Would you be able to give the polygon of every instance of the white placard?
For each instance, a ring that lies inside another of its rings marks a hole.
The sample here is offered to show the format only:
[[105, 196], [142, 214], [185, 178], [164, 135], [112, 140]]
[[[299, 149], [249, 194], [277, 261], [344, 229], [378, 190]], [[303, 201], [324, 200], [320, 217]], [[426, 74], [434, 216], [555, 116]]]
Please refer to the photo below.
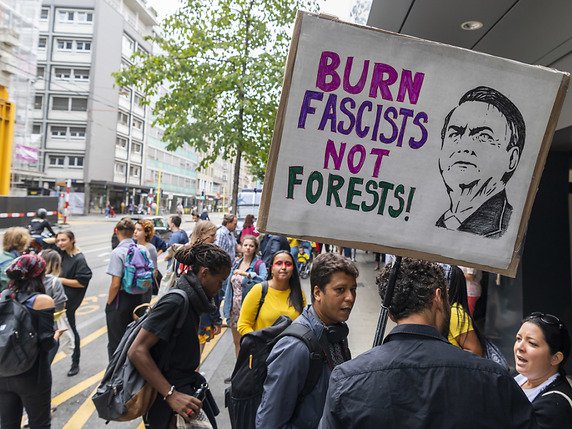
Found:
[[285, 81], [265, 182], [259, 228], [269, 232], [428, 259], [473, 266], [513, 276], [518, 264], [520, 247], [550, 143], [569, 80], [568, 74], [538, 66], [532, 66], [468, 50], [361, 26], [307, 13], [299, 13], [287, 66]]

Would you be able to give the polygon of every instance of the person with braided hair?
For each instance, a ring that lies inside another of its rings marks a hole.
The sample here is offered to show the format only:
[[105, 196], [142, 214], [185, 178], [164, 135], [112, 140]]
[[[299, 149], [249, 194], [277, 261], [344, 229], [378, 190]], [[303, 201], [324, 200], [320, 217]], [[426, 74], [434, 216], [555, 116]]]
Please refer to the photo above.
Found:
[[[159, 394], [144, 419], [148, 427], [155, 429], [165, 429], [169, 428], [176, 413], [186, 419], [196, 417], [202, 408], [214, 427], [216, 426], [212, 396], [207, 395], [203, 402], [191, 395], [205, 380], [196, 370], [200, 362], [200, 351], [198, 333], [200, 314], [213, 311], [212, 299], [219, 291], [230, 272], [231, 262], [229, 255], [219, 247], [208, 243], [199, 243], [194, 245], [182, 247], [175, 254], [175, 260], [191, 268], [178, 279], [175, 288], [185, 292], [188, 299], [188, 314], [177, 336], [173, 338], [173, 332], [180, 315], [178, 311], [184, 307], [184, 299], [181, 295], [172, 293], [164, 295], [152, 309], [128, 352], [128, 357], [139, 372], [153, 387]], [[167, 352], [167, 362], [163, 370], [159, 369], [157, 363], [162, 361]]]

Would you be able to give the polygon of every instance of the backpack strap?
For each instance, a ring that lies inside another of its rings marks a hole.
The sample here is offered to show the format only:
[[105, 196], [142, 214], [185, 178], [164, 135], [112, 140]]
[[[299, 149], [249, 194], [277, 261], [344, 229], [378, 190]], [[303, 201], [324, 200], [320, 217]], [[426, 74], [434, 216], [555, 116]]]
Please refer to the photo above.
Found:
[[297, 404], [299, 405], [304, 397], [312, 391], [316, 385], [322, 373], [324, 357], [322, 349], [319, 340], [311, 328], [299, 323], [292, 323], [276, 338], [275, 342], [286, 336], [294, 337], [302, 341], [308, 347], [310, 354], [310, 365], [307, 377], [303, 389], [298, 397]]
[[268, 283], [265, 279], [262, 283], [261, 297], [259, 303], [256, 315], [254, 319], [255, 323], [259, 315], [261, 308], [264, 303], [268, 290]]
[[171, 294], [177, 294], [183, 297], [183, 307], [179, 311], [179, 317], [177, 323], [169, 341], [169, 343], [166, 351], [161, 358], [161, 360], [158, 366], [160, 370], [168, 369], [167, 364], [174, 348], [176, 342], [173, 340], [179, 335], [186, 318], [188, 311], [189, 302], [187, 294], [183, 290], [179, 289], [170, 289], [164, 296]]
[[257, 273], [255, 274], [260, 274], [260, 265], [261, 265], [263, 261], [261, 259], [257, 259], [257, 260], [254, 265], [254, 271]]

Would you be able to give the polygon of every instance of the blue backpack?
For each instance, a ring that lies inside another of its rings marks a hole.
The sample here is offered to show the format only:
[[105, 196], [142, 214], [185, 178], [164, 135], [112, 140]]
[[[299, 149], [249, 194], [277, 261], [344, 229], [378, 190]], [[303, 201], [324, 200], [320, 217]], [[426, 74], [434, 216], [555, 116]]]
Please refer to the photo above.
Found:
[[153, 282], [153, 275], [154, 267], [148, 256], [147, 252], [140, 249], [138, 245], [134, 243], [129, 245], [127, 254], [124, 263], [124, 269], [121, 283], [121, 287], [126, 293], [135, 295], [139, 294], [143, 294], [147, 292], [151, 289]]

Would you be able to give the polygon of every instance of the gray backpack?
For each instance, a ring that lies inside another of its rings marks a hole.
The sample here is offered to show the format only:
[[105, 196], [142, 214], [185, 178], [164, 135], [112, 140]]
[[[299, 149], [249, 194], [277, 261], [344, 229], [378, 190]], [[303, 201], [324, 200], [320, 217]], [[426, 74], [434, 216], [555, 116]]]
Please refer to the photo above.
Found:
[[[129, 421], [142, 416], [147, 413], [157, 394], [130, 361], [127, 356], [128, 350], [134, 341], [149, 313], [147, 313], [129, 325], [110, 361], [103, 378], [92, 399], [98, 413], [99, 417], [107, 421]], [[158, 366], [160, 370], [164, 369], [175, 343], [174, 338], [178, 335], [187, 316], [188, 310], [188, 298], [186, 293], [179, 289], [172, 289], [160, 299], [170, 294], [180, 294], [184, 299], [184, 305], [179, 311], [179, 318], [169, 343], [170, 348], [165, 352]]]

